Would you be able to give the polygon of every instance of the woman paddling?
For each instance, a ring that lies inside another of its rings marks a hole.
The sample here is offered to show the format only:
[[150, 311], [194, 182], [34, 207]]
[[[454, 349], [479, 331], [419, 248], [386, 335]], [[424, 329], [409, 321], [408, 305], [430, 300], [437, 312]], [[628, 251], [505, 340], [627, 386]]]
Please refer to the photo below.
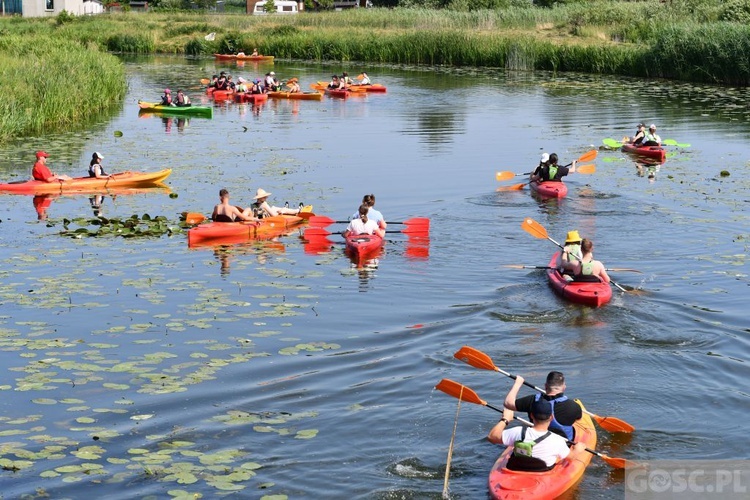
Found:
[[369, 207], [365, 204], [361, 204], [358, 211], [359, 217], [351, 221], [343, 233], [345, 238], [351, 235], [356, 235], [365, 234], [370, 235], [375, 234], [383, 238], [385, 235], [385, 230], [380, 228], [374, 220], [368, 218]]

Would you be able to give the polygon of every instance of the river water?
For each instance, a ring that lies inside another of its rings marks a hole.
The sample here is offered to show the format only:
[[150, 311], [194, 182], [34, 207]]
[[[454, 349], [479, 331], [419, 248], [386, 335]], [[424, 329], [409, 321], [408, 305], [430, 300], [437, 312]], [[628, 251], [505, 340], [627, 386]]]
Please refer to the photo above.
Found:
[[[335, 235], [330, 253], [317, 253], [295, 233], [276, 240], [219, 248], [188, 249], [185, 233], [153, 238], [69, 238], [60, 221], [93, 214], [88, 196], [54, 198], [41, 223], [30, 197], [3, 195], [0, 229], [0, 380], [1, 490], [7, 499], [42, 490], [55, 498], [167, 498], [200, 493], [205, 498], [440, 498], [458, 401], [432, 388], [444, 377], [467, 384], [489, 403], [500, 406], [511, 380], [453, 359], [453, 353], [465, 344], [483, 350], [502, 368], [541, 386], [549, 369], [566, 373], [569, 395], [582, 399], [593, 413], [620, 417], [637, 428], [630, 436], [599, 431], [599, 451], [637, 461], [750, 458], [745, 430], [750, 327], [744, 310], [748, 292], [750, 116], [746, 90], [582, 75], [326, 65], [279, 61], [273, 66], [216, 65], [210, 60], [153, 58], [127, 61], [130, 88], [121, 113], [98, 120], [85, 130], [26, 139], [0, 149], [2, 179], [27, 176], [36, 149], [48, 150], [53, 171], [83, 176], [93, 151], [102, 153], [109, 171], [174, 169], [167, 182], [173, 194], [161, 191], [104, 197], [104, 216], [165, 215], [176, 228], [180, 211], [210, 212], [224, 186], [237, 204], [246, 205], [261, 186], [276, 204], [313, 204], [315, 213], [345, 220], [367, 192], [377, 194], [377, 206], [391, 222], [418, 216], [431, 218], [429, 245], [403, 234], [390, 234], [382, 256], [365, 269], [354, 268]], [[297, 76], [304, 86], [346, 69], [352, 76], [364, 70], [389, 89], [386, 94], [318, 102], [270, 101], [262, 106], [219, 104], [212, 120], [138, 117], [137, 100], [156, 100], [164, 87], [186, 89], [196, 103], [204, 100], [198, 81], [220, 70], [252, 78], [273, 69], [281, 77]], [[559, 201], [536, 199], [526, 191], [497, 191], [496, 171], [528, 172], [543, 152], [557, 152], [565, 164], [601, 144], [602, 138], [630, 135], [639, 121], [658, 124], [660, 135], [692, 146], [674, 149], [660, 168], [640, 168], [620, 151], [599, 151], [595, 174], [568, 176], [569, 196]], [[611, 274], [628, 292], [615, 291], [612, 302], [599, 310], [565, 303], [551, 293], [542, 270], [511, 268], [507, 265], [546, 265], [556, 245], [520, 229], [525, 216], [537, 220], [557, 242], [572, 228], [596, 241], [596, 256], [609, 267], [641, 270]], [[501, 450], [484, 438], [499, 416], [489, 408], [461, 404], [451, 462], [450, 489], [453, 498], [487, 498], [487, 472]], [[624, 476], [595, 457], [573, 498], [621, 498]]]

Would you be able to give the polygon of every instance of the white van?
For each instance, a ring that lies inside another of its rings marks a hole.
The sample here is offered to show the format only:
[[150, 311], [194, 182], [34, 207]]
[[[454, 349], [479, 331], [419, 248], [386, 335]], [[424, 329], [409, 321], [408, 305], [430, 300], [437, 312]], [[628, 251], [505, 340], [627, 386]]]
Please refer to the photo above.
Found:
[[[297, 14], [299, 11], [299, 7], [297, 1], [287, 0], [275, 0], [274, 4], [276, 8], [276, 14]], [[266, 1], [261, 1], [255, 4], [253, 15], [264, 15], [268, 14], [265, 9]]]

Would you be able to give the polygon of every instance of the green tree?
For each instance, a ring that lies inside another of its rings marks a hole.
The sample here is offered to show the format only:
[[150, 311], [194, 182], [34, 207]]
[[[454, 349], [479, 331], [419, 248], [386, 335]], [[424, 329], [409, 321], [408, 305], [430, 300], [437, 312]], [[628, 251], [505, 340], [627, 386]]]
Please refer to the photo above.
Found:
[[276, 11], [276, 6], [274, 0], [266, 0], [264, 7], [265, 12], [270, 14], [271, 13], [275, 13]]

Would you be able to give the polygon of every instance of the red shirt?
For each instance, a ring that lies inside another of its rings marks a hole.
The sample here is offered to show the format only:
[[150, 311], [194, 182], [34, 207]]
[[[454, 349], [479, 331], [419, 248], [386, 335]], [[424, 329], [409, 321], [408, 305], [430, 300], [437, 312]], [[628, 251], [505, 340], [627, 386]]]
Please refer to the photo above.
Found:
[[32, 172], [32, 177], [36, 180], [47, 182], [51, 182], [52, 178], [54, 176], [47, 166], [39, 159], [34, 165]]

